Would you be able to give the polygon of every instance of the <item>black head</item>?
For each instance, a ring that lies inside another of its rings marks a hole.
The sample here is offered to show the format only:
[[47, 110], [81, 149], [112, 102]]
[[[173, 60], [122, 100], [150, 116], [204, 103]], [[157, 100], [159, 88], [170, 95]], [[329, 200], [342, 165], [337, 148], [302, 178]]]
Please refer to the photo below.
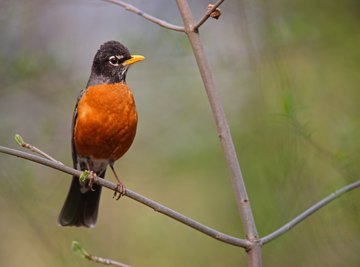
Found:
[[128, 49], [123, 45], [119, 42], [115, 41], [109, 41], [101, 45], [94, 58], [91, 73], [91, 75], [87, 86], [91, 85], [105, 83], [112, 83], [125, 82], [126, 76], [127, 71], [130, 65], [136, 62], [140, 61], [144, 59], [144, 57], [136, 55], [131, 55]]

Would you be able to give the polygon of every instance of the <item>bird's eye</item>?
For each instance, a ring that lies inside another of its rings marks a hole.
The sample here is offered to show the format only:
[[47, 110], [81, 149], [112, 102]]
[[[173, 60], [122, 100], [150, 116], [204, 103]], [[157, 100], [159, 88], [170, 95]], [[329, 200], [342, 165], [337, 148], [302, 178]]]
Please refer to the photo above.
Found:
[[119, 58], [115, 56], [111, 56], [110, 58], [109, 56], [109, 63], [114, 66], [119, 66], [119, 62], [120, 64], [119, 59]]

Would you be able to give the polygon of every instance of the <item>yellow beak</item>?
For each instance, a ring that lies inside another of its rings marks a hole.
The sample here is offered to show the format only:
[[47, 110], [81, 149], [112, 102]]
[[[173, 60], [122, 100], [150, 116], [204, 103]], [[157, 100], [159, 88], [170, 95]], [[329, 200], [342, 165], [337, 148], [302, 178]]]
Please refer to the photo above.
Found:
[[137, 62], [141, 61], [145, 59], [145, 57], [140, 55], [131, 55], [131, 58], [123, 62], [122, 65], [125, 66], [130, 65]]

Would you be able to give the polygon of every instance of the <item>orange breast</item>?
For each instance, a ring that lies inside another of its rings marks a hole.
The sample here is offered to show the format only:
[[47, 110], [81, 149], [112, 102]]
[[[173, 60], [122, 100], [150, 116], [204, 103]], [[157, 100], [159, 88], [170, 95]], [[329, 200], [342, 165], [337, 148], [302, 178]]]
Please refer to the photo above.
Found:
[[78, 114], [74, 130], [74, 137], [75, 147], [78, 154], [83, 157], [91, 157], [95, 159], [102, 159], [117, 160], [128, 150], [132, 143], [136, 133], [137, 121], [137, 114], [133, 96], [126, 84], [122, 83], [91, 86], [87, 89], [79, 101], [78, 106]]

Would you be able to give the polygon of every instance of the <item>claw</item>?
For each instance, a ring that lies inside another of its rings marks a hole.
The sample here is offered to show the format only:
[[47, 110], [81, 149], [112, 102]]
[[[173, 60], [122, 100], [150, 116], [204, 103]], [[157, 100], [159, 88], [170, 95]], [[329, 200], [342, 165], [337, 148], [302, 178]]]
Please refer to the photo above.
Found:
[[117, 184], [116, 192], [115, 190], [114, 192], [113, 198], [117, 197], [116, 198], [116, 200], [118, 200], [123, 196], [125, 195], [126, 191], [125, 185], [122, 183], [115, 171], [113, 164], [113, 162], [111, 162], [110, 165], [111, 168], [118, 183]]
[[90, 171], [88, 179], [89, 179], [89, 184], [88, 184], [91, 191], [95, 191], [95, 189], [93, 189], [94, 180], [96, 176], [96, 173], [92, 171]]
[[124, 184], [122, 183], [118, 183], [117, 186], [116, 191], [114, 191], [113, 198], [117, 198], [115, 199], [118, 200], [123, 196], [124, 196], [126, 192], [126, 188]]

